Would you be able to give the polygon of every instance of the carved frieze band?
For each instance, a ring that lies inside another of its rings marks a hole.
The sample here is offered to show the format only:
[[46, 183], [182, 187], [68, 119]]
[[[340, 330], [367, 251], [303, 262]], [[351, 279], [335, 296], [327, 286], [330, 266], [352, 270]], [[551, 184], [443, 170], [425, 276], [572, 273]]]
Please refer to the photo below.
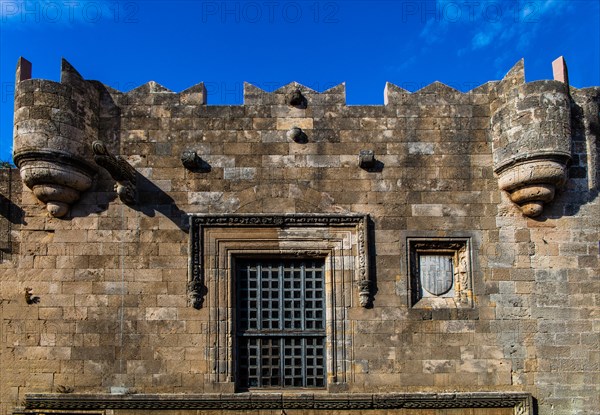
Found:
[[190, 279], [188, 286], [188, 292], [192, 306], [198, 309], [202, 307], [204, 293], [206, 289], [204, 285], [204, 261], [203, 257], [204, 247], [204, 229], [208, 227], [276, 227], [280, 228], [301, 227], [355, 227], [357, 232], [358, 276], [357, 283], [359, 290], [359, 301], [362, 307], [369, 307], [372, 297], [372, 283], [369, 276], [369, 267], [367, 229], [368, 215], [352, 214], [343, 215], [331, 214], [290, 214], [280, 215], [258, 214], [253, 215], [245, 214], [226, 214], [224, 215], [190, 215], [190, 244], [191, 248]]
[[205, 410], [214, 409], [250, 410], [265, 409], [315, 409], [319, 410], [394, 409], [408, 408], [414, 409], [487, 408], [513, 408], [516, 415], [533, 415], [532, 398], [529, 393], [475, 392], [473, 393], [438, 393], [374, 394], [341, 394], [319, 395], [304, 394], [296, 396], [288, 394], [259, 394], [249, 393], [239, 394], [169, 395], [165, 394], [155, 395], [146, 394], [124, 395], [98, 394], [27, 394], [25, 400], [25, 410], [13, 412], [17, 414], [34, 413], [44, 410], [94, 410], [117, 409]]

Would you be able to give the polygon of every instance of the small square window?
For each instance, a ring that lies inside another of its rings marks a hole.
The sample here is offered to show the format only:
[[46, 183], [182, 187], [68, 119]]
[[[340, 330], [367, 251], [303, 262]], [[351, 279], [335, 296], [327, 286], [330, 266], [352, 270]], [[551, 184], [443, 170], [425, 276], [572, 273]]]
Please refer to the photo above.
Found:
[[411, 306], [423, 308], [468, 307], [472, 307], [472, 294], [470, 244], [468, 238], [408, 238], [407, 242], [409, 267], [409, 282], [410, 302]]

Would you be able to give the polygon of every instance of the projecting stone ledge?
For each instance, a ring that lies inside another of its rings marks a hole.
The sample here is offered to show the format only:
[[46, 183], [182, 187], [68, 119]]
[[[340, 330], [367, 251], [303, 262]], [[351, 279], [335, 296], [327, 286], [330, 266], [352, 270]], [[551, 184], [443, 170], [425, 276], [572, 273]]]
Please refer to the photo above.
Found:
[[532, 397], [529, 393], [517, 392], [467, 392], [445, 393], [400, 393], [378, 394], [313, 394], [304, 392], [300, 394], [286, 393], [185, 394], [27, 394], [25, 398], [25, 407], [13, 411], [14, 415], [40, 414], [48, 410], [99, 410], [112, 409], [143, 410], [228, 410], [254, 410], [269, 409], [274, 410], [293, 409], [334, 410], [349, 410], [421, 409], [514, 408], [515, 413], [521, 415], [533, 415]]

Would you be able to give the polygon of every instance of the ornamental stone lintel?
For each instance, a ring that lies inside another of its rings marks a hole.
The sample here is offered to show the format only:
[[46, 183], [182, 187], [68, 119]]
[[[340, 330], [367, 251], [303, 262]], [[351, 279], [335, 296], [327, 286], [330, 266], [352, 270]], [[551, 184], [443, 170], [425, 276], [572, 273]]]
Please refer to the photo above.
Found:
[[[191, 253], [188, 287], [188, 293], [192, 306], [197, 309], [202, 308], [203, 298], [206, 291], [205, 282], [204, 238], [204, 229], [212, 227], [225, 227], [236, 228], [252, 227], [297, 228], [320, 227], [326, 228], [351, 227], [356, 228], [357, 260], [357, 273], [355, 282], [359, 291], [359, 304], [363, 307], [370, 307], [372, 303], [373, 291], [373, 284], [369, 275], [368, 234], [368, 216], [360, 214], [224, 214], [206, 215], [192, 214], [190, 218], [190, 249]], [[300, 251], [310, 254], [310, 249]]]

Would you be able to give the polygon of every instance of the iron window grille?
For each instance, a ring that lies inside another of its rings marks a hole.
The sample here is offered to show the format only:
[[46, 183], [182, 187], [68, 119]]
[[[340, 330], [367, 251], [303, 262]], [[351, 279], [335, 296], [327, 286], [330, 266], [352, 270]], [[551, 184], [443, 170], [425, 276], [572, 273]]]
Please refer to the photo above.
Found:
[[237, 380], [239, 389], [258, 388], [325, 388], [326, 362], [325, 355], [326, 339], [325, 326], [324, 259], [303, 260], [295, 259], [243, 259], [237, 261], [236, 269], [237, 301]]

